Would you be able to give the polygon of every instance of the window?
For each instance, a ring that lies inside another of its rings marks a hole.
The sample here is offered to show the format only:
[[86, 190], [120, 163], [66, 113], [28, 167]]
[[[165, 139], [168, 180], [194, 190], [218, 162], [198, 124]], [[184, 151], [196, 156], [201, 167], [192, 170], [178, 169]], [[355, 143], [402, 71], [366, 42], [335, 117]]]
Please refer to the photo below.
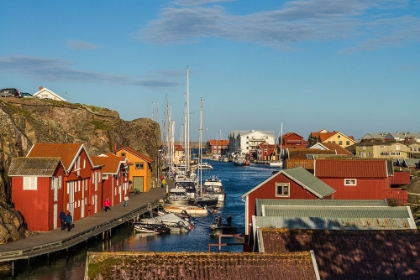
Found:
[[123, 151], [121, 154], [122, 157], [125, 157], [126, 155], [125, 151], [124, 153]]
[[142, 163], [136, 163], [135, 166], [136, 169], [144, 169], [144, 164]]
[[37, 177], [23, 177], [23, 190], [37, 190]]
[[275, 196], [278, 197], [290, 197], [290, 184], [288, 183], [276, 183], [276, 191]]
[[342, 136], [339, 135], [336, 137], [340, 138]]
[[346, 145], [350, 145], [350, 141], [346, 141]]
[[342, 141], [339, 141], [338, 144], [341, 145], [342, 145]]
[[344, 185], [347, 186], [356, 186], [357, 184], [357, 179], [344, 179]]

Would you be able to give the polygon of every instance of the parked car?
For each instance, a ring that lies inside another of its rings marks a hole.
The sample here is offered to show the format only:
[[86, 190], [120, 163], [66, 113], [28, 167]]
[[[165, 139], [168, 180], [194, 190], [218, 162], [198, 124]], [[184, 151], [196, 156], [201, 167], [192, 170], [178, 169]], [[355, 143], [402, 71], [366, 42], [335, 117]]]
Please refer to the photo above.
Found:
[[33, 98], [32, 94], [24, 92], [20, 92], [21, 96], [24, 98]]
[[22, 96], [19, 91], [15, 88], [5, 88], [0, 90], [0, 96], [3, 97], [16, 97], [21, 98]]

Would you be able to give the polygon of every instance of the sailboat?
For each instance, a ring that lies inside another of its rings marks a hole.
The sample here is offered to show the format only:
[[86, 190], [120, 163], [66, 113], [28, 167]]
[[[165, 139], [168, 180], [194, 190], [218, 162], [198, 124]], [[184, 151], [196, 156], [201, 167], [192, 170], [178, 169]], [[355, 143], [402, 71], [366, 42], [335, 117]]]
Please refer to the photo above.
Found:
[[[219, 197], [213, 194], [204, 194], [203, 190], [202, 169], [200, 167], [198, 170], [198, 179], [199, 187], [200, 191], [198, 196], [196, 196], [194, 202], [198, 205], [203, 207], [204, 206], [210, 206], [208, 207], [216, 206], [218, 203]], [[200, 104], [200, 130], [199, 128], [200, 133], [199, 140], [199, 149], [198, 164], [202, 166], [202, 123], [203, 99], [201, 99]]]
[[280, 152], [278, 157], [279, 157], [277, 161], [270, 161], [269, 165], [271, 166], [269, 167], [283, 167], [282, 154], [282, 128], [283, 124], [281, 122], [280, 134], [278, 138], [280, 138]]

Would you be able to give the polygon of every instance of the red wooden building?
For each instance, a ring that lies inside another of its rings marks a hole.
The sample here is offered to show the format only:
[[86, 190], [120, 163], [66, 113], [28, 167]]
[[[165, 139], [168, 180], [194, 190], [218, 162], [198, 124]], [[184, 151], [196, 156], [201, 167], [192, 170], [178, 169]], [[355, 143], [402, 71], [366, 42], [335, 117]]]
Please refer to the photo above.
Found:
[[92, 157], [93, 163], [98, 166], [102, 166], [102, 196], [100, 201], [104, 201], [107, 197], [111, 200], [111, 205], [115, 205], [121, 203], [125, 195], [129, 195], [129, 189], [128, 166], [124, 157], [119, 157], [112, 154], [107, 154], [96, 157]]
[[333, 188], [338, 191], [333, 195], [333, 199], [381, 199], [392, 198], [396, 199], [403, 204], [407, 202], [407, 191], [397, 188], [391, 188], [391, 177], [393, 176], [392, 163], [390, 165], [387, 160], [380, 159], [376, 160], [337, 159], [319, 159], [315, 161], [314, 175]]
[[206, 144], [206, 149], [208, 154], [209, 153], [213, 155], [225, 155], [228, 153], [229, 147], [229, 140], [208, 140]]
[[[101, 203], [98, 198], [102, 197], [101, 174], [101, 167], [94, 166], [83, 144], [63, 143], [35, 143], [26, 157], [59, 157], [64, 167], [66, 175], [63, 178], [63, 198], [62, 203], [59, 207], [71, 213], [75, 221], [94, 214], [101, 210]], [[48, 203], [45, 201], [39, 201], [39, 203]], [[48, 206], [53, 208], [53, 205]]]
[[300, 167], [289, 169], [284, 169], [268, 178], [268, 179], [258, 185], [242, 196], [242, 199], [245, 200], [245, 226], [245, 235], [248, 236], [251, 228], [250, 224], [256, 208], [256, 199], [331, 199], [332, 195], [334, 194], [335, 190], [322, 181], [315, 177], [305, 169]]
[[67, 175], [63, 165], [59, 157], [36, 157], [32, 158], [22, 157], [12, 158], [8, 174], [11, 178], [12, 188], [12, 201], [14, 208], [20, 211], [25, 219], [28, 229], [32, 231], [49, 231], [55, 229], [60, 225], [58, 216], [63, 207], [63, 199], [64, 195], [63, 180]]
[[308, 143], [303, 137], [296, 133], [292, 132], [287, 132], [280, 137], [278, 143], [280, 143], [283, 149], [290, 149], [288, 150], [297, 149], [304, 149], [307, 147]]

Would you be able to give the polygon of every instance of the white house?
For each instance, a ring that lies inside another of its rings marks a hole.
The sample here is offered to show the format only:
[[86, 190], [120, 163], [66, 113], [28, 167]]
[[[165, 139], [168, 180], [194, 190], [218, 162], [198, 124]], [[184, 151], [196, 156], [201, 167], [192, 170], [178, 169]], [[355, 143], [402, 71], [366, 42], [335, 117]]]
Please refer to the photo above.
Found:
[[34, 97], [42, 99], [49, 99], [59, 101], [63, 101], [67, 102], [67, 100], [66, 100], [52, 91], [48, 89], [43, 87], [39, 87], [39, 91], [33, 94], [33, 98]]
[[232, 130], [229, 135], [229, 153], [237, 152], [239, 151], [244, 154], [255, 152], [257, 149], [259, 144], [266, 142], [268, 144], [275, 145], [275, 138], [274, 131], [270, 131], [242, 130]]

